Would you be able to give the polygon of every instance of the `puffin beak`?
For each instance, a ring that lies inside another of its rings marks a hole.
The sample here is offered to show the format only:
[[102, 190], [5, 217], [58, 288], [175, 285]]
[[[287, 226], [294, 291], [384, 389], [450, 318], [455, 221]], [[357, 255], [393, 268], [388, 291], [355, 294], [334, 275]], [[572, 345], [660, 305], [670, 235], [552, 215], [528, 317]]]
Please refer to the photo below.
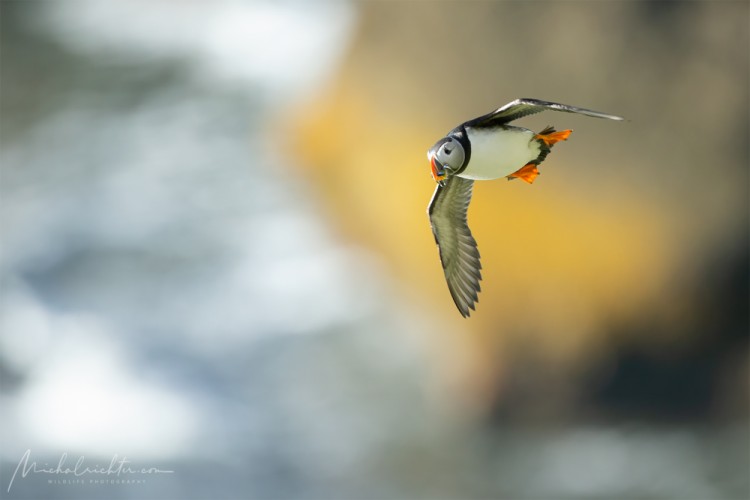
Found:
[[442, 165], [435, 157], [434, 155], [430, 156], [431, 171], [433, 179], [440, 184], [446, 177], [445, 171]]

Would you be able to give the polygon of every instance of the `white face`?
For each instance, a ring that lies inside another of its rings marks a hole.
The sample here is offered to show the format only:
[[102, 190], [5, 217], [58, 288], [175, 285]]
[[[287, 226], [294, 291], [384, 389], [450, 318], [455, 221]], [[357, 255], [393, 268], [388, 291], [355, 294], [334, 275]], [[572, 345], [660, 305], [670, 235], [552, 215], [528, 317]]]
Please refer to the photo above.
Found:
[[455, 138], [450, 138], [439, 147], [435, 155], [438, 162], [450, 170], [456, 171], [462, 167], [465, 157], [465, 153], [461, 144]]

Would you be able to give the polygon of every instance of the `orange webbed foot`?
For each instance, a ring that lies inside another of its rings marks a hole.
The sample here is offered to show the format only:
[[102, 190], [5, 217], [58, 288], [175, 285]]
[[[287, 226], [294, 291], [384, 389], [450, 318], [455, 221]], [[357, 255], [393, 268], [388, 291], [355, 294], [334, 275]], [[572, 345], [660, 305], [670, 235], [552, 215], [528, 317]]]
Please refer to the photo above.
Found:
[[509, 179], [514, 178], [519, 178], [530, 184], [532, 184], [540, 172], [538, 170], [537, 165], [533, 163], [529, 163], [517, 171], [513, 173], [508, 176]]
[[562, 141], [567, 140], [569, 136], [572, 132], [572, 130], [555, 131], [553, 128], [543, 130], [543, 131], [538, 134], [536, 134], [535, 138], [541, 140], [549, 146], [551, 146], [558, 142]]

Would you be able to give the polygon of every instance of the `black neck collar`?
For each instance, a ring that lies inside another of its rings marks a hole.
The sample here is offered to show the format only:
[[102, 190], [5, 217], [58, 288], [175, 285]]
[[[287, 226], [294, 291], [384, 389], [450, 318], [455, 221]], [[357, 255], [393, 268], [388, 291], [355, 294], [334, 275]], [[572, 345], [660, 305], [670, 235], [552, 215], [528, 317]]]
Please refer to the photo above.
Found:
[[454, 174], [459, 174], [465, 170], [470, 160], [471, 154], [471, 144], [468, 138], [468, 135], [464, 126], [462, 125], [457, 127], [449, 132], [448, 137], [452, 137], [459, 141], [462, 146], [464, 150], [465, 155], [463, 164], [461, 166]]

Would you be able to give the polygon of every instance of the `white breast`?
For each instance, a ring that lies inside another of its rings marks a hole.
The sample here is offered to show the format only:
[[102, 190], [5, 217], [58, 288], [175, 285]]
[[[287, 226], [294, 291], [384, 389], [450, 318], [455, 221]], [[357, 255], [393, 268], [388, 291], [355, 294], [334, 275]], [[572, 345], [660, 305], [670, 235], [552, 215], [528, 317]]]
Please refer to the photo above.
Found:
[[476, 180], [488, 180], [508, 176], [539, 156], [540, 148], [538, 141], [533, 140], [535, 134], [530, 130], [518, 127], [498, 128], [489, 130], [466, 127], [467, 135], [471, 145], [471, 154], [468, 166], [459, 176], [464, 178]]

